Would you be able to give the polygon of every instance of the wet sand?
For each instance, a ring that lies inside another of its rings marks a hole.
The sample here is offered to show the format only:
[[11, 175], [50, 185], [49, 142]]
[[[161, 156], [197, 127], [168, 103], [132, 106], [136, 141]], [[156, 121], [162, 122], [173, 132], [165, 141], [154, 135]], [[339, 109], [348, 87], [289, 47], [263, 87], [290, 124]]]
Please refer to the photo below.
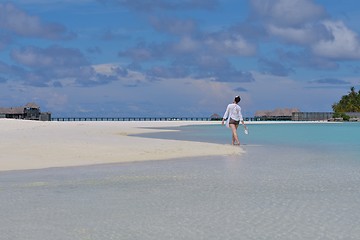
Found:
[[132, 163], [108, 164], [89, 166], [0, 172], [0, 219], [1, 239], [56, 240], [89, 239], [122, 239], [165, 240], [206, 239], [210, 240], [257, 239], [297, 240], [310, 239], [357, 239], [360, 234], [359, 186], [359, 171], [342, 160], [329, 162], [327, 158], [318, 158], [317, 154], [307, 153], [299, 154], [297, 149], [287, 149], [285, 156], [283, 149], [276, 150], [258, 147], [247, 147], [247, 153], [240, 156], [214, 157], [204, 157], [163, 161], [147, 161]]
[[163, 160], [177, 158], [206, 156], [239, 155], [244, 151], [240, 148], [225, 144], [217, 144], [198, 142], [143, 138], [128, 135], [151, 132], [166, 131], [152, 128], [174, 127], [186, 125], [209, 124], [220, 124], [219, 122], [199, 121], [140, 121], [118, 122], [46, 122], [19, 120], [0, 119], [0, 131], [2, 135], [0, 142], [0, 171], [13, 170], [38, 169], [56, 167], [78, 166], [111, 163], [131, 162], [153, 160]]

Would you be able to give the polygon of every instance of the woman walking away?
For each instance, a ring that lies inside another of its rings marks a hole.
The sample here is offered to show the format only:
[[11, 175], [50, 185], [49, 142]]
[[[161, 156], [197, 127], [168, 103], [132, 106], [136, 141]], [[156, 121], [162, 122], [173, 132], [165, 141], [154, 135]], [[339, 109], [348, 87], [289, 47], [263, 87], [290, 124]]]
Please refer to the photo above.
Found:
[[227, 107], [222, 120], [222, 124], [223, 126], [226, 119], [226, 126], [230, 128], [232, 131], [232, 144], [235, 145], [240, 145], [240, 142], [238, 138], [237, 129], [239, 125], [240, 121], [244, 127], [245, 131], [246, 130], [246, 126], [243, 120], [242, 114], [241, 111], [241, 107], [237, 104], [240, 102], [241, 98], [238, 96], [236, 96], [233, 103], [229, 104]]

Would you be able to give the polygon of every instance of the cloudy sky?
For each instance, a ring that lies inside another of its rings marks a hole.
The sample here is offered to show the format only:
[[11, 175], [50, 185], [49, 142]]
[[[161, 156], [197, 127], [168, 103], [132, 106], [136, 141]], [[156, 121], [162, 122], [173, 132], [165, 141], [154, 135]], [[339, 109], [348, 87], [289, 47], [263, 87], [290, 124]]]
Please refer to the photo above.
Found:
[[54, 117], [67, 116], [97, 116], [112, 117], [141, 116], [159, 116], [207, 117], [214, 113], [223, 114], [226, 106], [237, 94], [242, 97], [241, 105], [245, 116], [253, 116], [255, 111], [279, 108], [298, 108], [302, 111], [331, 111], [331, 105], [348, 92], [352, 85], [360, 91], [360, 1], [355, 0], [137, 0], [14, 0], [0, 2], [0, 107], [23, 106], [29, 102], [37, 102], [43, 111], [51, 111]]

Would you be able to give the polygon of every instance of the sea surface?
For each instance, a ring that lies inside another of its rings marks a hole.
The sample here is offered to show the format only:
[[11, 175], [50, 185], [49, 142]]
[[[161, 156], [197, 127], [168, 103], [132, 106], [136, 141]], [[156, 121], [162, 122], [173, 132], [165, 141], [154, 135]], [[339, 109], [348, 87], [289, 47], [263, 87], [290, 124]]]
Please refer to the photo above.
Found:
[[[35, 240], [40, 239], [133, 239], [174, 240], [263, 239], [322, 239], [360, 239], [360, 123], [312, 123], [310, 124], [263, 124], [249, 125], [249, 135], [245, 135], [239, 127], [239, 137], [245, 153], [240, 156], [208, 157], [145, 162], [37, 170], [4, 172], [0, 172], [0, 240], [21, 239]], [[219, 124], [215, 125], [178, 127], [172, 132], [141, 135], [145, 137], [165, 138], [231, 144], [231, 131]]]

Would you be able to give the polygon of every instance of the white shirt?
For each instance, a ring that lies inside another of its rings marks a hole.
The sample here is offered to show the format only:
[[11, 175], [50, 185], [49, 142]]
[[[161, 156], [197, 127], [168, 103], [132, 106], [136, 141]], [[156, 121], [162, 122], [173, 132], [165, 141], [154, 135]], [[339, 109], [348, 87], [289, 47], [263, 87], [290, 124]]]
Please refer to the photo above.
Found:
[[241, 107], [238, 105], [234, 103], [228, 105], [225, 113], [224, 114], [223, 119], [227, 119], [231, 118], [235, 120], [236, 121], [243, 121], [243, 117], [241, 111]]

